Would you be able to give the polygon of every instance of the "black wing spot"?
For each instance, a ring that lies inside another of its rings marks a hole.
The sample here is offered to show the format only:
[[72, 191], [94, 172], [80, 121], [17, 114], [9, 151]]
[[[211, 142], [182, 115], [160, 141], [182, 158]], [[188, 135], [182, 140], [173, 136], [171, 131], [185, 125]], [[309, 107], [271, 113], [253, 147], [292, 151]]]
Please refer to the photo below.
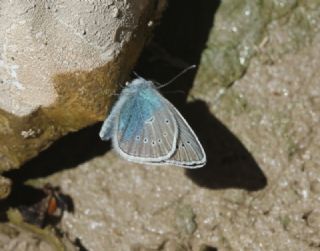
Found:
[[144, 138], [143, 142], [146, 143], [148, 142], [148, 139], [146, 138]]
[[140, 140], [140, 136], [136, 136], [136, 140], [139, 141]]
[[167, 118], [165, 121], [166, 124], [169, 124], [169, 120]]

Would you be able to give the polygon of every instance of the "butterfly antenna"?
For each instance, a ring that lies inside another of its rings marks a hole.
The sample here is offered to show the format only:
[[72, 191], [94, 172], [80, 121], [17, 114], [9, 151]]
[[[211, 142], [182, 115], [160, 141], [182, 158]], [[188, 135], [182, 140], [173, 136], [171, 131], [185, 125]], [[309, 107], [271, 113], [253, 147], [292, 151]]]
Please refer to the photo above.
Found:
[[157, 87], [160, 88], [164, 87], [168, 85], [174, 81], [179, 77], [185, 73], [186, 72], [194, 68], [196, 68], [196, 65], [192, 65], [186, 68], [170, 80], [166, 83], [159, 86]]
[[133, 74], [138, 78], [142, 78], [139, 74], [134, 71], [133, 70]]

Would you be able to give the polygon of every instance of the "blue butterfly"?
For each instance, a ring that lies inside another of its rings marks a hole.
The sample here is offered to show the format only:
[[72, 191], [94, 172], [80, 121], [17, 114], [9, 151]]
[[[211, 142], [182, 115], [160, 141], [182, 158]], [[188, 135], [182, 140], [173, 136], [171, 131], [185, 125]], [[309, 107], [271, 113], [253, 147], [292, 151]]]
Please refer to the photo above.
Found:
[[166, 99], [161, 95], [152, 81], [148, 81], [139, 77], [126, 85], [121, 93], [111, 112], [103, 124], [99, 134], [102, 140], [107, 140], [112, 139], [114, 149], [124, 158], [130, 161], [145, 164], [154, 164], [161, 165], [165, 164], [181, 166], [187, 168], [197, 168], [206, 165], [206, 155], [196, 135], [186, 121], [175, 107]]

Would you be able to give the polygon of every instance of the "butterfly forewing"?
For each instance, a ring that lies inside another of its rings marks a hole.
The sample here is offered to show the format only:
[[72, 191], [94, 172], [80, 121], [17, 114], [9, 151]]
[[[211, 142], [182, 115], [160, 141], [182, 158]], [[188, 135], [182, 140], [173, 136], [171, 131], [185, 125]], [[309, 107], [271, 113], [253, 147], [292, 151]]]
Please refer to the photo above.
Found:
[[178, 135], [178, 129], [176, 120], [171, 110], [167, 108], [167, 101], [153, 88], [139, 90], [139, 92], [123, 104], [120, 110], [118, 121], [116, 123], [117, 128], [114, 140], [115, 147], [118, 148], [120, 154], [131, 160], [140, 162], [155, 161], [161, 161], [169, 158], [174, 153]]
[[100, 138], [103, 140], [108, 140], [112, 138], [113, 129], [115, 116], [117, 115], [117, 109], [113, 109], [112, 111], [107, 118], [103, 123], [103, 124], [99, 133]]

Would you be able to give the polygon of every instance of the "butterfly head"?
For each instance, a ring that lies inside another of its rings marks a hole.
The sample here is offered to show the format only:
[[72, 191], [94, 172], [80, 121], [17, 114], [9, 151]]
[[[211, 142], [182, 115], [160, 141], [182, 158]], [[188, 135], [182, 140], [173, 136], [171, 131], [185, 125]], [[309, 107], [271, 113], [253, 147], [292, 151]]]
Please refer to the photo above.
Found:
[[129, 91], [135, 92], [141, 89], [147, 88], [154, 87], [154, 84], [150, 81], [140, 77], [137, 78], [132, 81], [126, 83], [126, 89]]

